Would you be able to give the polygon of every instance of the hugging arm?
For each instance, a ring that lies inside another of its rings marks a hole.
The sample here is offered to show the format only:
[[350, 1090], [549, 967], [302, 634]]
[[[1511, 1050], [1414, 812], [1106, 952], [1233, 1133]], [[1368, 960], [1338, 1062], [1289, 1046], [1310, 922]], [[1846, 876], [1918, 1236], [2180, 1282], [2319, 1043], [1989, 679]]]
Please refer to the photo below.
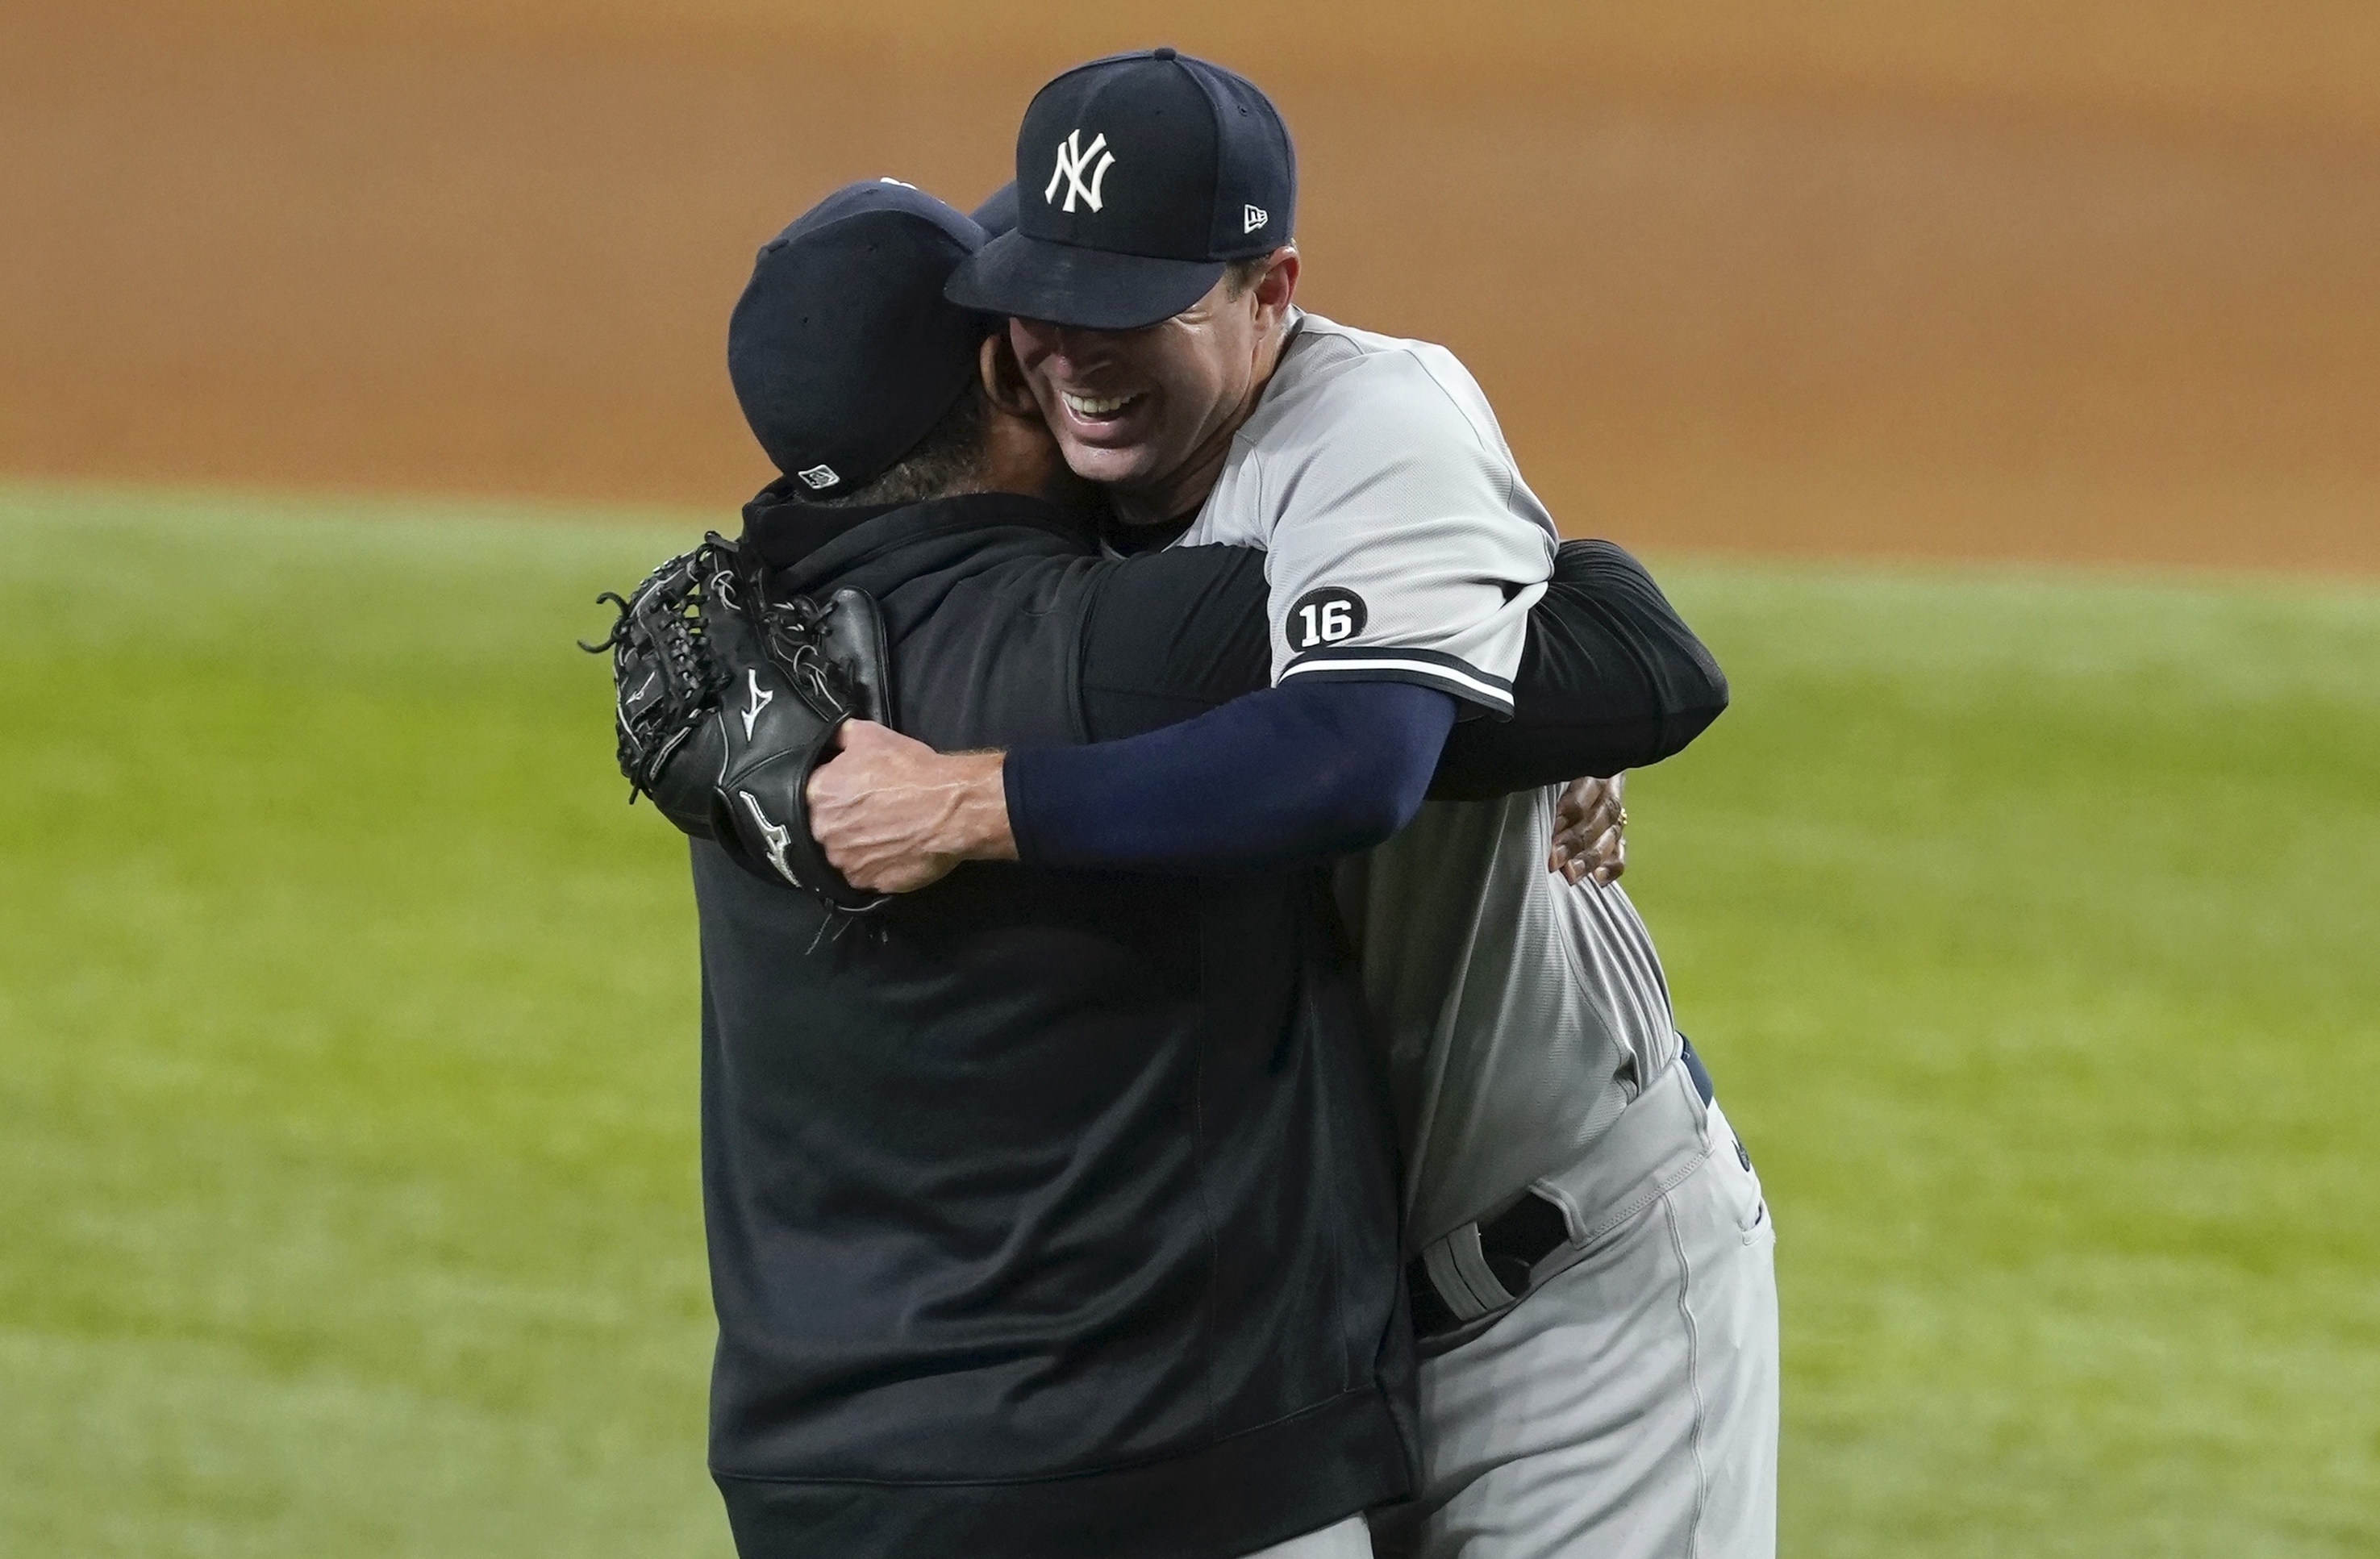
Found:
[[1213, 875], [1276, 870], [1368, 847], [1397, 833], [1419, 808], [1455, 713], [1455, 700], [1434, 688], [1396, 682], [1294, 684], [1253, 692], [1190, 720], [1135, 737], [1088, 746], [1026, 749], [1009, 753], [1002, 778], [1017, 859], [1038, 865], [1160, 870]]
[[1528, 638], [1514, 683], [1515, 717], [1506, 722], [1471, 721], [1457, 727], [1447, 742], [1429, 793], [1433, 798], [1480, 798], [1586, 775], [1609, 775], [1658, 762], [1683, 749], [1724, 712], [1730, 696], [1726, 679], [1712, 656], [1684, 624], [1645, 568], [1619, 546], [1605, 541], [1572, 541], [1560, 545], [1547, 594], [1531, 614]]
[[[1514, 717], [1460, 721], [1447, 740], [1428, 792], [1433, 798], [1476, 798], [1649, 765], [1680, 752], [1724, 713], [1730, 695], [1724, 674], [1639, 562], [1609, 541], [1561, 542], [1546, 594], [1530, 615], [1527, 641], [1514, 683]], [[1189, 718], [1269, 686], [1270, 663], [1263, 554], [1216, 545], [1143, 554], [1115, 565], [1099, 587], [1083, 645], [1080, 699], [1083, 733], [1094, 742], [1133, 736]]]
[[1400, 829], [1418, 807], [1417, 775], [1436, 797], [1475, 798], [1649, 764], [1682, 750], [1726, 708], [1725, 677], [1638, 562], [1608, 541], [1563, 543], [1544, 601], [1533, 611], [1511, 720], [1453, 721], [1454, 700], [1426, 688], [1390, 682], [1264, 686], [1270, 665], [1261, 553], [1221, 547], [1177, 549], [1124, 560], [1103, 580], [1086, 630], [1081, 691], [1085, 733], [1106, 746], [1012, 753], [1004, 787], [1020, 859], [1056, 865], [1123, 865], [1203, 871], [1257, 870], [1368, 846]]
[[1554, 583], [1532, 617], [1511, 722], [1455, 722], [1456, 700], [1434, 689], [1400, 682], [1311, 682], [1270, 688], [1264, 554], [1223, 546], [1175, 549], [1108, 564], [1087, 625], [1078, 672], [1080, 729], [1093, 746], [942, 757], [905, 738], [874, 729], [813, 778], [812, 822], [832, 859], [852, 881], [893, 891], [922, 885], [962, 859], [1020, 859], [1035, 864], [1212, 872], [1265, 870], [1364, 847], [1396, 832], [1429, 794], [1485, 797], [1652, 761], [1679, 749], [1725, 706], [1725, 681], [1635, 562], [1607, 543], [1566, 543], [1558, 556]]

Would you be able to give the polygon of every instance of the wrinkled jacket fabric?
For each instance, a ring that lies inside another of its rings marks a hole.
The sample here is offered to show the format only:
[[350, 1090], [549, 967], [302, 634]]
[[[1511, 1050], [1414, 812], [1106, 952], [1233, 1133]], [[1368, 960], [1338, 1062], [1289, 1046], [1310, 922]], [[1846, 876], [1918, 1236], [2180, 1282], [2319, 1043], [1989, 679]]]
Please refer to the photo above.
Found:
[[[1357, 988], [1319, 871], [1219, 883], [975, 864], [866, 920], [830, 925], [811, 898], [757, 881], [700, 842], [692, 860], [702, 941], [703, 1187], [720, 1340], [712, 1382], [711, 1460], [743, 1554], [1225, 1559], [1315, 1529], [1406, 1490], [1413, 1451], [1410, 1339], [1399, 1279], [1392, 1128], [1366, 1057]], [[887, 614], [900, 728], [941, 749], [1085, 740], [1075, 679], [1084, 626], [1115, 562], [1044, 505], [985, 495], [854, 516], [757, 504], [746, 529], [790, 591], [868, 590]]]

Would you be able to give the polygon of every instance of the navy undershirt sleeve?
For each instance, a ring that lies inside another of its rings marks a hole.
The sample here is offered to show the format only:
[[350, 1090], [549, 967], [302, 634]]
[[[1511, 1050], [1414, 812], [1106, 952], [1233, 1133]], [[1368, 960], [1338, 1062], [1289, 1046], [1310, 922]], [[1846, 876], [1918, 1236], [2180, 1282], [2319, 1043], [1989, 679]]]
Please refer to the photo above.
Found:
[[1086, 746], [1019, 749], [1007, 754], [1003, 776], [1010, 820], [1021, 861], [1038, 866], [1179, 871], [1201, 875], [1231, 875], [1279, 870], [1369, 847], [1401, 829], [1419, 809], [1457, 712], [1456, 700], [1444, 692], [1410, 683], [1293, 683], [1248, 694], [1191, 720], [1132, 737]]
[[[1528, 639], [1513, 680], [1513, 718], [1462, 720], [1446, 740], [1429, 794], [1434, 798], [1481, 798], [1654, 763], [1681, 751], [1722, 713], [1730, 697], [1725, 676], [1640, 563], [1609, 542], [1572, 541], [1560, 543], [1544, 598], [1531, 610]], [[1149, 553], [1101, 564], [1083, 632], [1078, 685], [1082, 735], [1093, 742], [1134, 736], [1205, 713], [1269, 685], [1271, 661], [1264, 553], [1232, 546], [1200, 546]]]

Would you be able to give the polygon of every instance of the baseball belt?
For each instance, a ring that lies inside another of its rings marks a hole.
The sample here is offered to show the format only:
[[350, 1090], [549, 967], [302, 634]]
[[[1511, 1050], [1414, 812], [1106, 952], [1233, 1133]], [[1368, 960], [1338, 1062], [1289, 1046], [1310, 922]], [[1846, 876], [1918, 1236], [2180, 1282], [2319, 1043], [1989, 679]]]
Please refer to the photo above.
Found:
[[[1567, 1219], [1556, 1202], [1531, 1189], [1494, 1219], [1461, 1228], [1410, 1261], [1407, 1273], [1415, 1331], [1426, 1342], [1517, 1302], [1530, 1291], [1534, 1268], [1570, 1238]], [[1716, 1094], [1710, 1076], [1690, 1041], [1681, 1034], [1682, 1060], [1706, 1109]], [[1470, 1260], [1475, 1229], [1477, 1261]]]

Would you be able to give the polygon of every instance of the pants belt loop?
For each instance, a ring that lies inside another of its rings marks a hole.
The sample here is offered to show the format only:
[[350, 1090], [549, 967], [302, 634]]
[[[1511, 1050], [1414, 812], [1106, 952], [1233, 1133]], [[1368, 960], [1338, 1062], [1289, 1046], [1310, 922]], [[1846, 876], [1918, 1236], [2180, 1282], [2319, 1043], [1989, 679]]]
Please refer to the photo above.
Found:
[[1434, 1242], [1423, 1252], [1423, 1262], [1432, 1286], [1458, 1321], [1475, 1321], [1513, 1302], [1515, 1297], [1506, 1291], [1488, 1268], [1480, 1245], [1478, 1224], [1471, 1222]]

